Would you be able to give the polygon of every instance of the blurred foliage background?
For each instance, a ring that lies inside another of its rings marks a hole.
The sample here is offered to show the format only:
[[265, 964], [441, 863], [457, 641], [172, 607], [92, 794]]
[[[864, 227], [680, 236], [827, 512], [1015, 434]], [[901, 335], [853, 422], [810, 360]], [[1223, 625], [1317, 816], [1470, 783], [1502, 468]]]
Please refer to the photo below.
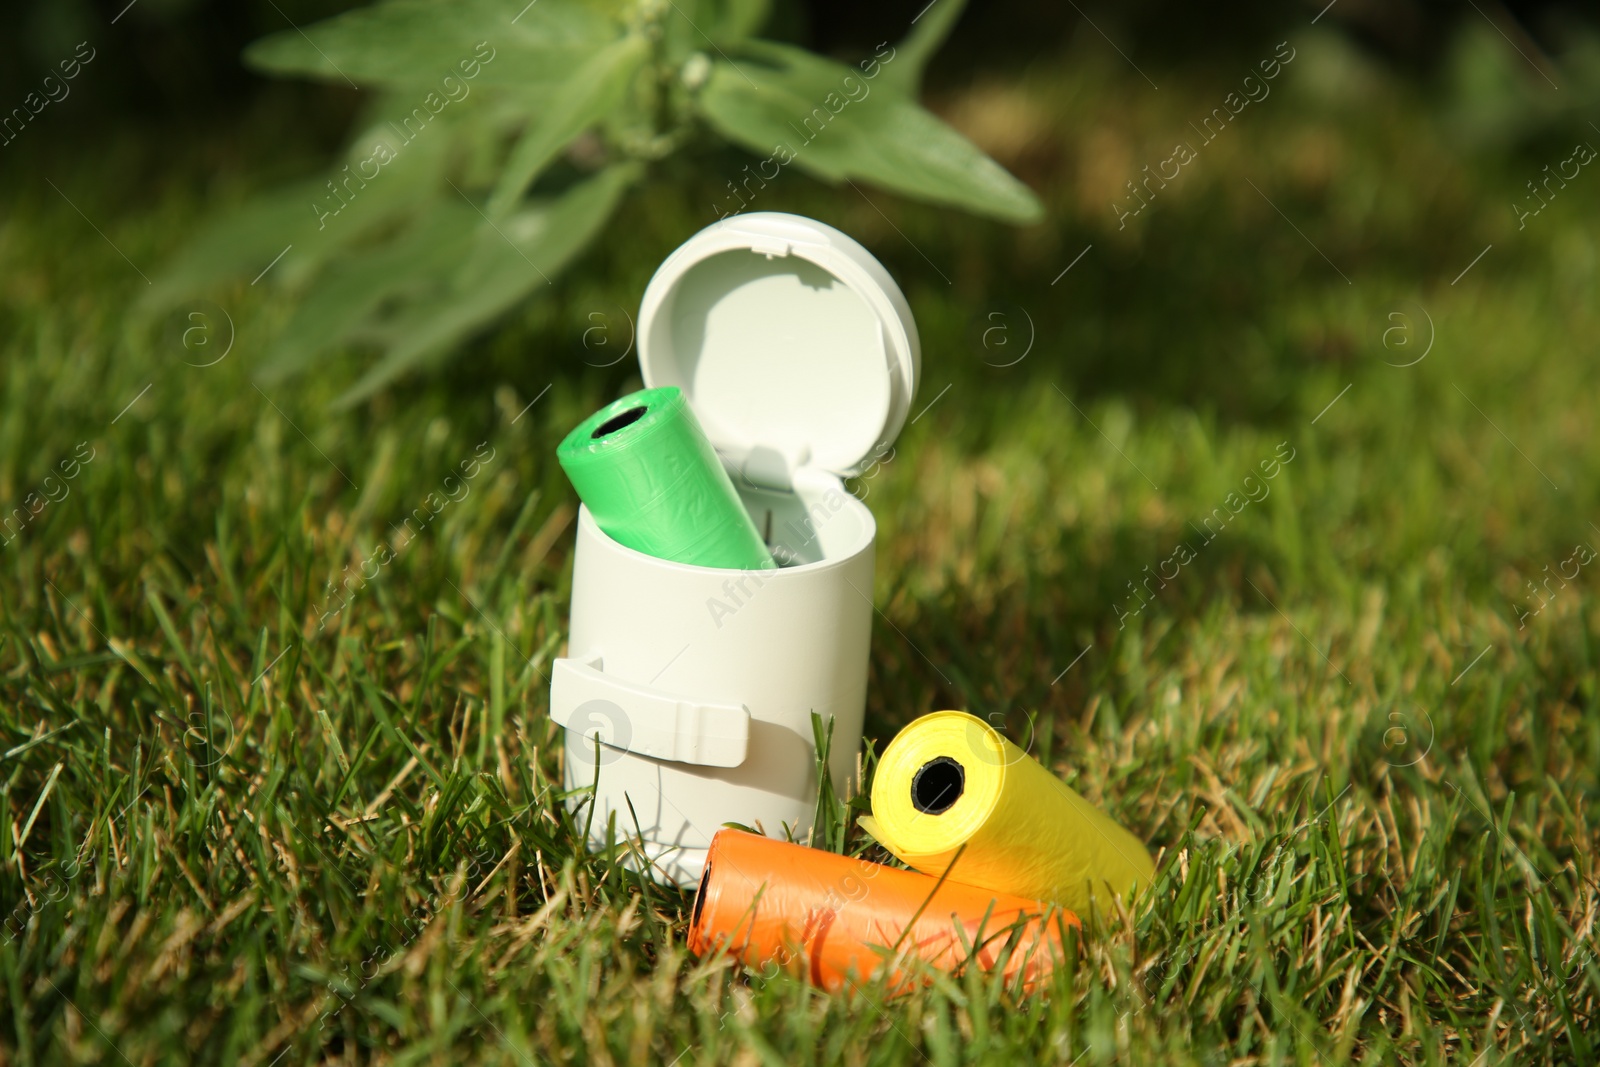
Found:
[[[101, 119], [236, 113], [264, 94], [293, 91], [244, 69], [237, 58], [252, 40], [364, 5], [353, 0], [140, 0], [129, 6], [126, 0], [23, 0], [11, 6], [8, 31], [0, 41], [0, 90], [17, 97], [77, 42], [103, 30], [114, 17], [128, 44], [105, 62], [99, 84], [82, 93]], [[1060, 54], [1066, 42], [1080, 34], [1096, 35], [1084, 15], [1128, 52], [1167, 67], [1179, 62], [1205, 68], [1233, 58], [1252, 59], [1261, 44], [1280, 39], [1280, 30], [1315, 16], [1323, 4], [1235, 3], [1201, 6], [1158, 0], [1076, 5], [997, 0], [973, 7], [963, 21], [960, 46], [941, 58], [935, 84], [961, 84], [977, 70], [1006, 70]], [[1569, 0], [1469, 4], [1438, 0], [1341, 0], [1322, 18], [1399, 71], [1422, 75], [1438, 69], [1461, 25], [1488, 17], [1525, 47], [1560, 55], [1575, 30], [1596, 24], [1594, 6]], [[830, 54], [866, 53], [879, 41], [897, 39], [926, 3], [894, 1], [860, 6], [843, 0], [781, 0], [767, 33]], [[335, 90], [323, 94], [330, 102], [344, 95]]]
[[[1129, 194], [1117, 185], [1167, 154], [1137, 158], [1114, 120], [1119, 101], [1069, 130], [1045, 120], [1052, 108], [1030, 102], [1025, 80], [1062, 60], [1128, 73], [1154, 67], [1223, 93], [1286, 33], [1314, 18], [1347, 46], [1317, 67], [1318, 92], [1337, 107], [1377, 106], [1383, 81], [1403, 83], [1441, 119], [1437, 129], [1468, 157], [1511, 176], [1558, 150], [1571, 125], [1600, 106], [1600, 38], [1593, 6], [1573, 3], [1471, 4], [1345, 1], [1330, 6], [1245, 3], [1203, 9], [1154, 1], [1094, 8], [1007, 2], [980, 5], [959, 18], [959, 46], [942, 48], [925, 85], [925, 101], [1025, 183], [1048, 194], [1054, 219], [1088, 237], [1116, 218], [1110, 203]], [[78, 43], [114, 29], [116, 46], [98, 51], [91, 76], [70, 82], [70, 101], [53, 104], [49, 122], [35, 122], [0, 160], [0, 173], [23, 183], [88, 142], [116, 161], [128, 189], [186, 194], [209, 207], [201, 222], [234, 218], [248, 201], [240, 194], [312, 189], [339, 169], [336, 153], [374, 97], [339, 82], [266, 77], [240, 61], [246, 45], [274, 34], [285, 47], [298, 46], [297, 30], [358, 5], [302, 0], [226, 3], [207, 0], [65, 0], [23, 5], [0, 45], [0, 98], [20, 104]], [[300, 251], [276, 273], [301, 295], [320, 289], [306, 316], [283, 327], [258, 364], [269, 379], [323, 355], [304, 342], [311, 337], [375, 339], [380, 353], [429, 317], [346, 321], [344, 310], [372, 297], [359, 274], [362, 267], [441, 257], [422, 225], [405, 241], [356, 246], [375, 255], [335, 263], [353, 296], [314, 285], [323, 261], [299, 267]], [[1230, 386], [1211, 399], [1238, 414], [1268, 406], [1281, 389], [1268, 369], [1240, 378], [1237, 353], [1217, 360], [1177, 359], [1145, 373], [1155, 339], [1134, 334], [1122, 339], [1141, 356], [1130, 362], [1114, 337], [1079, 348], [1074, 375], [1087, 388], [1190, 396], [1209, 366]], [[852, 64], [886, 41], [899, 41], [926, 3], [849, 4], [779, 0], [761, 33]], [[664, 198], [668, 188], [711, 206], [730, 200], [723, 182], [753, 160], [741, 149], [719, 145], [703, 124], [682, 155], [653, 164], [644, 184]], [[215, 296], [229, 272], [176, 256], [207, 229], [191, 225], [183, 240], [167, 248], [155, 276], [156, 311], [179, 300]], [[537, 319], [583, 330], [602, 304], [608, 315], [618, 303], [589, 294], [567, 307], [581, 281], [561, 287], [548, 310], [544, 288], [521, 305]], [[1158, 280], [1177, 310], [1228, 312], [1193, 288], [1187, 310], [1175, 276]], [[786, 181], [755, 208], [785, 210], [803, 201], [802, 181]], [[1063, 230], [1030, 228], [1020, 239], [1041, 255]], [[444, 335], [456, 355], [462, 338], [482, 334], [489, 317]], [[363, 395], [382, 380], [345, 375], [346, 397]], [[260, 253], [249, 246], [229, 270], [249, 278]], [[1226, 233], [1184, 239], [1191, 249], [1226, 248]], [[1173, 108], [1165, 115], [1180, 132], [1201, 110]], [[1384, 250], [1390, 264], [1423, 254], [1410, 243]], [[1146, 255], [1141, 265], [1146, 287], [1167, 257]], [[1071, 332], [1073, 325], [1044, 311], [1043, 330]], [[693, 207], [684, 234], [716, 217], [710, 206], [703, 215]], [[1313, 150], [1299, 164], [1306, 173], [1332, 161]], [[992, 225], [965, 227], [971, 240], [992, 241]], [[995, 290], [1006, 284], [1003, 266], [981, 284]], [[1556, 63], [1565, 65], [1561, 91], [1549, 92]], [[374, 368], [369, 343], [352, 367]], [[223, 247], [245, 247], [231, 232]], [[1150, 101], [1158, 114], [1170, 97]], [[1120, 300], [1115, 286], [1100, 299]], [[640, 191], [623, 192], [638, 207]]]

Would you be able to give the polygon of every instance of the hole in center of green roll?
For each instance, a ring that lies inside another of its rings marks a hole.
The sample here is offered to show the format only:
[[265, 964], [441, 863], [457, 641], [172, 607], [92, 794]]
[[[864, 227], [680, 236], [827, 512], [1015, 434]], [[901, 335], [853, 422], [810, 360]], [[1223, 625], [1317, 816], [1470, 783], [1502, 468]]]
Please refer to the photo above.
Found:
[[591, 439], [598, 439], [614, 433], [640, 420], [647, 413], [648, 408], [644, 406], [637, 406], [619, 413], [604, 422], [592, 432]]
[[950, 809], [964, 793], [965, 779], [964, 767], [956, 760], [947, 756], [938, 756], [924, 764], [914, 775], [911, 785], [911, 801], [917, 812], [939, 815]]

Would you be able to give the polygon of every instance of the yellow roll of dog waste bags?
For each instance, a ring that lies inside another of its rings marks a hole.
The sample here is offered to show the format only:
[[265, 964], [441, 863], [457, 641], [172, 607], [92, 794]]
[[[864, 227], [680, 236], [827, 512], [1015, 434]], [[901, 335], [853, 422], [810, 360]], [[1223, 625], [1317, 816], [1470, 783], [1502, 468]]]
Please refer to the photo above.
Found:
[[873, 814], [859, 820], [869, 833], [908, 866], [934, 876], [948, 871], [951, 881], [1063, 905], [1086, 916], [1092, 901], [1105, 913], [1113, 896], [1124, 896], [1153, 880], [1154, 864], [1145, 845], [982, 720], [961, 711], [939, 711], [915, 720], [894, 738], [879, 760], [871, 792]]

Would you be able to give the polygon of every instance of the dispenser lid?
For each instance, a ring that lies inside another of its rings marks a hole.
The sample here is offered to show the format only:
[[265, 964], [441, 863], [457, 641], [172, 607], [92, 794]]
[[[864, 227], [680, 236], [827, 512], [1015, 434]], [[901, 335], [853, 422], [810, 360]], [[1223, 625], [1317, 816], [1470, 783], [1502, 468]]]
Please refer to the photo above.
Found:
[[731, 216], [696, 233], [661, 264], [644, 293], [638, 326], [639, 362], [648, 387], [678, 385], [727, 465], [756, 483], [786, 488], [795, 469], [810, 466], [845, 476], [859, 474], [883, 456], [905, 423], [919, 373], [920, 345], [910, 309], [900, 289], [879, 262], [857, 242], [831, 226], [797, 215], [764, 212]]

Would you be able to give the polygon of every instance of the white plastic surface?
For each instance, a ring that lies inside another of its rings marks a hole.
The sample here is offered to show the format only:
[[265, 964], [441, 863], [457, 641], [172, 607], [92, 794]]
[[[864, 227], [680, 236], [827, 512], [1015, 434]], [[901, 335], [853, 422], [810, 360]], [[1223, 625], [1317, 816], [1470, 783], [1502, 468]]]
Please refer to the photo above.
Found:
[[843, 476], [858, 474], [883, 455], [902, 427], [915, 391], [920, 362], [920, 340], [903, 294], [881, 265], [861, 245], [833, 227], [799, 216], [769, 212], [736, 215], [700, 231], [665, 260], [646, 289], [639, 315], [639, 360], [646, 385], [681, 387], [712, 442], [734, 471], [759, 484], [784, 488], [784, 476], [807, 464]]
[[635, 752], [635, 739], [659, 729], [654, 703], [611, 696], [619, 713], [581, 715], [565, 741], [565, 786], [571, 791], [596, 786], [590, 843], [603, 846], [611, 818], [618, 839], [640, 835], [658, 877], [687, 887], [697, 883], [712, 834], [732, 821], [780, 838], [786, 831], [803, 840], [813, 818], [817, 792], [811, 712], [833, 719], [831, 774], [841, 790], [854, 767], [862, 729], [872, 616], [874, 522], [869, 510], [829, 474], [803, 470], [795, 494], [745, 488], [740, 492], [760, 529], [770, 523], [774, 546], [807, 562], [773, 571], [740, 571], [682, 565], [645, 555], [614, 542], [580, 509], [573, 581], [569, 658], [555, 663], [558, 673], [600, 657], [605, 676], [621, 683], [749, 710], [747, 753], [742, 763], [725, 769]]
[[649, 686], [628, 682], [605, 673], [599, 656], [586, 663], [569, 658], [557, 659], [552, 672], [550, 715], [555, 722], [586, 741], [598, 741], [609, 746], [655, 758], [707, 766], [736, 767], [743, 763], [748, 752], [749, 712], [742, 704], [690, 700]]
[[580, 507], [573, 579], [568, 657], [554, 663], [551, 713], [565, 728], [565, 783], [575, 809], [592, 795], [591, 846], [638, 836], [655, 876], [688, 887], [698, 883], [711, 837], [728, 822], [803, 841], [814, 816], [818, 787], [811, 714], [833, 721], [830, 775], [841, 792], [854, 768], [864, 712], [872, 616], [874, 519], [839, 480], [881, 459], [903, 425], [915, 391], [920, 354], [915, 326], [901, 291], [866, 249], [835, 229], [800, 216], [761, 213], [731, 217], [696, 234], [662, 264], [646, 290], [639, 316], [639, 357], [646, 384], [680, 386], [731, 473], [747, 509], [783, 568], [751, 572], [691, 566], [652, 557], [617, 544]]

